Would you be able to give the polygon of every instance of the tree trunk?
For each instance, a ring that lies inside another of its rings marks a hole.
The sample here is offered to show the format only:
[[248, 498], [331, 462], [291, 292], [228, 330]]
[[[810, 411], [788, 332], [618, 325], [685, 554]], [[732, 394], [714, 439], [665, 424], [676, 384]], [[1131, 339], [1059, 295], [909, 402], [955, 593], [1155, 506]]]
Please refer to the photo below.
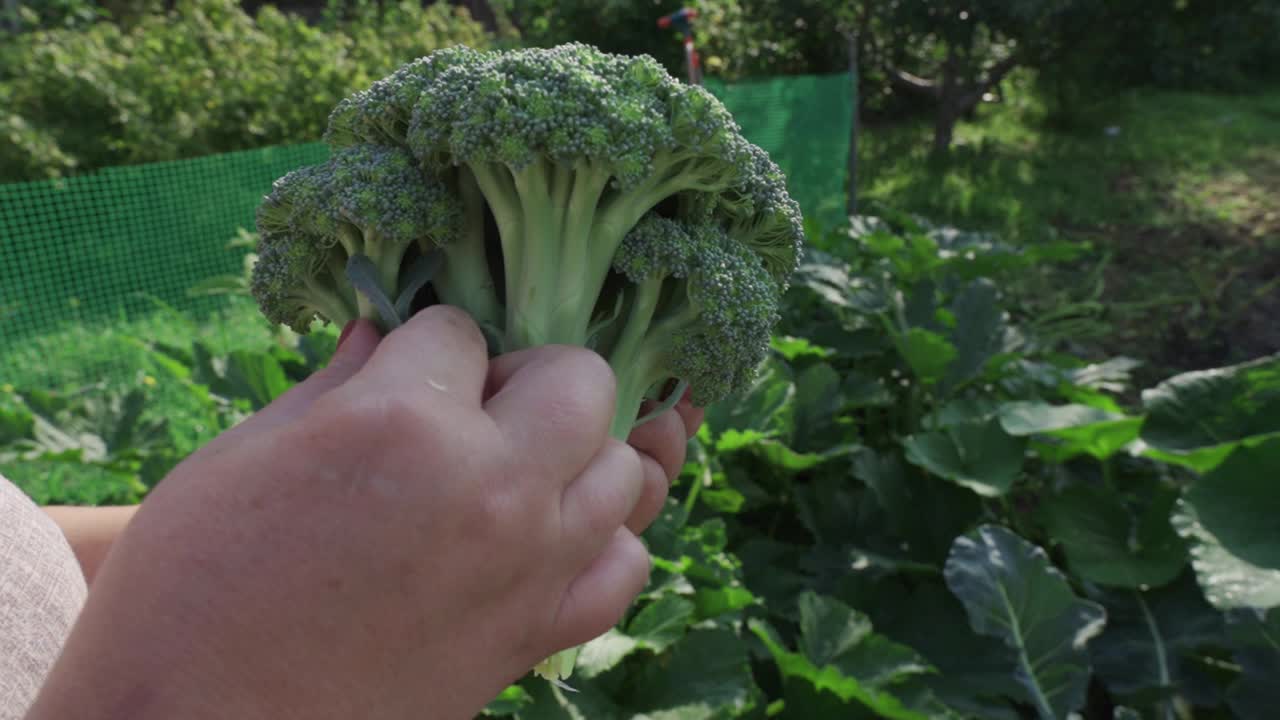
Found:
[[998, 85], [1003, 79], [1018, 63], [1017, 56], [1009, 56], [992, 67], [985, 75], [971, 86], [967, 86], [956, 79], [957, 68], [953, 61], [953, 55], [949, 53], [948, 59], [944, 66], [938, 108], [935, 118], [934, 151], [939, 152], [947, 150], [953, 141], [955, 127], [961, 118], [972, 116], [985, 93]]
[[8, 28], [11, 32], [16, 33], [21, 29], [18, 12], [18, 0], [4, 0], [5, 13], [9, 19]]
[[463, 6], [468, 10], [473, 20], [479, 23], [488, 31], [495, 34], [498, 30], [496, 15], [486, 0], [454, 0], [454, 4]]
[[938, 104], [935, 116], [935, 127], [933, 148], [935, 152], [941, 153], [949, 149], [953, 136], [954, 128], [960, 114], [957, 104], [958, 97], [964, 90], [960, 87], [959, 72], [960, 57], [954, 43], [948, 43], [946, 57], [941, 68], [942, 77], [939, 85]]
[[857, 208], [857, 195], [858, 181], [857, 166], [859, 111], [860, 104], [859, 97], [858, 53], [858, 37], [856, 32], [852, 31], [846, 34], [846, 39], [848, 46], [848, 56], [851, 87], [851, 116], [849, 134], [849, 143], [847, 163], [847, 192], [846, 215], [851, 216], [856, 214]]
[[959, 118], [960, 114], [949, 102], [943, 101], [939, 105], [935, 118], [933, 149], [935, 153], [943, 153], [947, 151], [952, 143], [955, 126]]

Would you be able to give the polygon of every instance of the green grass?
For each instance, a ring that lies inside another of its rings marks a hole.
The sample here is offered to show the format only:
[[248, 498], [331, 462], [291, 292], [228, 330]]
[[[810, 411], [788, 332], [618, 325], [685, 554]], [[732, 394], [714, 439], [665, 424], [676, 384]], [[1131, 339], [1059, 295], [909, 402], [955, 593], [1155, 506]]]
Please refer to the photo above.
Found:
[[155, 365], [144, 342], [186, 346], [197, 340], [207, 343], [214, 352], [222, 353], [235, 349], [262, 349], [274, 342], [275, 336], [250, 299], [230, 296], [221, 310], [198, 320], [174, 308], [157, 305], [154, 312], [133, 319], [88, 323], [68, 322], [46, 333], [22, 341], [0, 351], [0, 371], [3, 382], [17, 387], [57, 389], [80, 386], [103, 381], [128, 383], [137, 381], [141, 375], [155, 372]]
[[[211, 425], [207, 405], [160, 365], [147, 343], [161, 343], [189, 350], [196, 340], [206, 344], [216, 356], [238, 349], [263, 350], [279, 340], [250, 299], [237, 297], [227, 298], [223, 309], [201, 320], [175, 310], [159, 307], [151, 314], [118, 323], [66, 324], [48, 333], [16, 343], [0, 354], [0, 368], [5, 368], [0, 392], [37, 390], [69, 395], [84, 392], [103, 398], [138, 388], [144, 389], [147, 399], [145, 416], [166, 419], [171, 442], [181, 453], [191, 452], [212, 438], [219, 429]], [[60, 503], [83, 505], [124, 504], [135, 502], [146, 492], [135, 477], [86, 464], [61, 460], [13, 460], [0, 465], [0, 471], [40, 504]]]
[[924, 121], [888, 127], [866, 127], [860, 138], [860, 199], [870, 209], [881, 203], [965, 228], [993, 230], [1019, 243], [1064, 238], [1088, 242], [1096, 250], [1091, 262], [1104, 264], [1102, 296], [1109, 336], [1097, 349], [1099, 353], [1122, 353], [1148, 360], [1152, 379], [1177, 370], [1225, 364], [1280, 350], [1280, 332], [1270, 319], [1280, 312], [1280, 290], [1273, 279], [1280, 274], [1280, 118], [1280, 87], [1249, 95], [1137, 90], [1076, 111], [1069, 130], [1031, 94], [1014, 92], [1005, 103], [982, 106], [975, 120], [958, 126], [955, 147], [943, 157], [930, 154], [931, 127]]
[[928, 122], [866, 128], [861, 138], [861, 198], [883, 202], [933, 217], [998, 230], [1013, 239], [1037, 239], [1049, 228], [1137, 222], [1168, 225], [1192, 221], [1247, 222], [1267, 199], [1257, 184], [1280, 182], [1280, 90], [1245, 97], [1186, 92], [1132, 91], [1085, 111], [1074, 131], [1053, 131], [1043, 105], [1030, 96], [1014, 96], [1008, 103], [982, 106], [975, 122], [963, 122], [957, 129], [955, 145], [947, 158], [930, 157]]

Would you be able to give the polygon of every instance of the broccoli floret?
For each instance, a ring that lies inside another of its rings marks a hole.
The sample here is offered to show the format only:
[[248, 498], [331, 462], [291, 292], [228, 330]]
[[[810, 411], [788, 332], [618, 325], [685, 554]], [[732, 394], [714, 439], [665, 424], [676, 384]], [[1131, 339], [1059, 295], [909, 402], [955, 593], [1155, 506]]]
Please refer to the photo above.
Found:
[[356, 290], [348, 270], [353, 258], [362, 258], [383, 297], [400, 298], [409, 282], [404, 273], [411, 249], [432, 250], [459, 237], [462, 222], [458, 203], [448, 187], [422, 171], [415, 159], [404, 150], [374, 145], [357, 145], [339, 150], [324, 164], [299, 169], [280, 178], [258, 209], [259, 258], [254, 267], [251, 288], [267, 318], [305, 334], [316, 318], [341, 325], [359, 315], [383, 324], [385, 319], [368, 293]]
[[611, 56], [581, 44], [552, 48], [478, 54], [442, 70], [424, 89], [413, 111], [406, 138], [411, 151], [429, 167], [462, 165], [472, 173], [496, 222], [501, 245], [506, 296], [504, 347], [513, 348], [549, 343], [581, 344], [599, 309], [596, 304], [622, 239], [642, 216], [664, 200], [686, 192], [718, 192], [745, 185], [755, 171], [753, 154], [727, 110], [703, 89], [680, 84], [650, 58]]
[[[764, 151], [743, 138], [729, 111], [706, 90], [678, 82], [651, 58], [610, 55], [578, 43], [553, 48], [492, 51], [451, 48], [415, 61], [341, 103], [331, 115], [326, 139], [335, 152], [329, 163], [291, 173], [280, 181], [259, 212], [262, 246], [253, 288], [269, 318], [301, 330], [316, 317], [338, 323], [355, 316], [378, 317], [378, 307], [407, 308], [423, 277], [407, 268], [411, 256], [433, 263], [428, 300], [452, 304], [469, 311], [490, 334], [495, 354], [554, 342], [591, 347], [609, 361], [618, 379], [617, 413], [610, 434], [623, 440], [637, 424], [646, 397], [668, 406], [689, 386], [695, 403], [706, 405], [748, 385], [768, 350], [782, 295], [803, 249], [803, 222], [781, 172]], [[574, 662], [571, 652], [546, 661], [538, 673], [556, 680], [567, 676]], [[357, 282], [349, 267], [356, 256], [369, 256], [377, 282]]]
[[425, 87], [445, 69], [453, 65], [472, 62], [483, 53], [464, 46], [456, 46], [440, 50], [406, 64], [385, 78], [341, 101], [330, 114], [324, 139], [331, 147], [343, 147], [364, 143], [389, 146], [404, 147], [406, 134], [412, 111]]
[[622, 290], [626, 312], [606, 344], [610, 366], [620, 370], [618, 392], [619, 414], [615, 435], [625, 436], [642, 400], [651, 389], [672, 378], [688, 383], [694, 403], [705, 406], [748, 384], [767, 353], [771, 332], [779, 317], [780, 289], [757, 255], [713, 222], [686, 223], [650, 214], [628, 233], [614, 258], [613, 269], [628, 280]]

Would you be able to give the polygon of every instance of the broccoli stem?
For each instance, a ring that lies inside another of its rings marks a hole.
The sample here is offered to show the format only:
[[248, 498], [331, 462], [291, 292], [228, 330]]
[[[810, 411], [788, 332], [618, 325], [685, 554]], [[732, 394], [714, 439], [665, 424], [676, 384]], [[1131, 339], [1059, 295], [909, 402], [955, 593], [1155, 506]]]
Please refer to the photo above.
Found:
[[379, 286], [393, 302], [399, 296], [399, 276], [407, 246], [402, 243], [386, 240], [376, 230], [367, 229], [362, 232], [364, 252], [372, 261], [377, 269]]
[[515, 269], [519, 267], [522, 261], [519, 244], [506, 238], [517, 239], [521, 237], [521, 212], [518, 197], [511, 177], [505, 167], [497, 163], [483, 163], [477, 162], [467, 165], [495, 220], [502, 243], [502, 254], [506, 286], [510, 287]]
[[356, 314], [348, 303], [342, 297], [332, 290], [319, 284], [312, 280], [308, 280], [305, 284], [305, 294], [299, 299], [301, 304], [312, 307], [332, 323], [340, 327], [344, 326], [354, 318]]
[[654, 382], [651, 370], [644, 364], [637, 362], [661, 295], [662, 277], [648, 279], [637, 285], [631, 303], [631, 309], [622, 332], [608, 356], [608, 360], [617, 378], [615, 414], [610, 432], [613, 437], [625, 441], [633, 427], [645, 395]]
[[586, 272], [592, 276], [607, 272], [616, 250], [625, 236], [643, 216], [669, 197], [685, 192], [719, 192], [730, 186], [729, 176], [705, 160], [688, 153], [662, 152], [655, 157], [653, 173], [638, 186], [613, 193], [602, 201], [594, 214], [591, 236], [591, 262]]
[[597, 298], [608, 274], [608, 265], [591, 272], [596, 254], [611, 258], [621, 234], [612, 248], [597, 248], [592, 232], [595, 209], [612, 176], [605, 167], [584, 161], [569, 166], [546, 159], [536, 159], [518, 168], [492, 163], [470, 165], [497, 223], [503, 251], [506, 288], [505, 349], [516, 349], [551, 343], [580, 345], [585, 342]]
[[665, 283], [670, 279], [663, 276], [655, 276], [638, 283], [630, 303], [631, 309], [624, 328], [607, 356], [618, 380], [616, 409], [611, 431], [613, 437], [624, 440], [635, 426], [641, 406], [647, 394], [655, 385], [672, 377], [669, 361], [672, 337], [681, 330], [697, 322], [701, 311], [691, 303], [686, 302], [664, 309], [659, 308]]
[[[360, 254], [366, 254], [363, 233], [356, 227], [344, 223], [339, 225], [336, 235], [337, 240], [345, 252], [347, 258]], [[379, 316], [375, 306], [361, 292], [355, 292], [356, 316], [363, 319], [378, 322]], [[344, 268], [339, 277], [343, 278], [341, 282], [346, 284]], [[342, 264], [345, 268], [345, 259]]]
[[463, 221], [461, 235], [453, 241], [439, 246], [445, 257], [446, 269], [436, 275], [434, 282], [437, 294], [443, 303], [465, 308], [481, 326], [497, 327], [502, 322], [503, 310], [497, 298], [493, 279], [490, 273], [485, 249], [484, 226], [484, 198], [472, 172], [464, 166], [459, 173], [457, 187], [462, 206]]
[[662, 277], [645, 280], [637, 285], [630, 303], [631, 309], [622, 332], [619, 336], [608, 356], [611, 365], [619, 369], [628, 369], [632, 367], [637, 358], [641, 345], [646, 338], [661, 295]]

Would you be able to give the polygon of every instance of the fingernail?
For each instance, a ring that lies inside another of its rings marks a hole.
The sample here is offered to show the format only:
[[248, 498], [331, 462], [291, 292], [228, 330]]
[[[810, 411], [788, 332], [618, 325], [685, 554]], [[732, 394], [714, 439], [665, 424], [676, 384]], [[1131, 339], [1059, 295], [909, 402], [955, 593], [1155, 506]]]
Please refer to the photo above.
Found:
[[355, 326], [357, 321], [355, 320], [350, 320], [344, 327], [340, 334], [337, 344], [336, 349], [340, 349], [343, 343], [348, 337]]

